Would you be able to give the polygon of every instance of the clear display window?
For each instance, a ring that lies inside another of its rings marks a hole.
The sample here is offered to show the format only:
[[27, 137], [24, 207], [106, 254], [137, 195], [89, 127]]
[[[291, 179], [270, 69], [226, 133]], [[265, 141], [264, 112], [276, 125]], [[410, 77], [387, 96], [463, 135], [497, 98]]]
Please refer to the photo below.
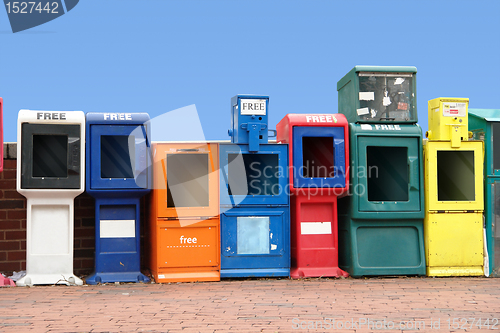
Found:
[[368, 121], [380, 121], [395, 122], [408, 121], [414, 119], [414, 99], [415, 101], [413, 82], [413, 75], [408, 73], [359, 73], [359, 108], [357, 109], [358, 119]]
[[168, 154], [166, 159], [167, 183], [167, 207], [205, 207], [209, 206], [209, 161], [208, 154]]

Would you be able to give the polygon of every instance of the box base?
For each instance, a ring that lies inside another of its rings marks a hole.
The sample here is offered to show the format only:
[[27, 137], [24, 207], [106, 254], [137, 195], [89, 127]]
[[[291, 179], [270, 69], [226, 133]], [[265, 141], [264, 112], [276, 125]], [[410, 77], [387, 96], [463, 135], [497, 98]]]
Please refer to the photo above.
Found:
[[71, 273], [67, 274], [28, 274], [17, 281], [16, 284], [18, 286], [46, 285], [62, 284], [65, 285], [83, 285], [83, 281]]
[[172, 273], [165, 272], [161, 272], [157, 274], [153, 272], [153, 276], [156, 283], [161, 283], [184, 282], [201, 282], [220, 281], [220, 275], [219, 271], [198, 271], [196, 272], [170, 272]]
[[85, 279], [86, 284], [93, 285], [104, 283], [112, 283], [116, 282], [133, 283], [133, 282], [140, 283], [145, 283], [150, 282], [149, 278], [140, 272], [118, 272], [114, 273], [110, 272], [94, 272]]
[[221, 269], [221, 278], [254, 277], [289, 277], [290, 273], [290, 269], [271, 268], [266, 269]]
[[439, 276], [443, 277], [454, 276], [484, 276], [483, 266], [471, 266], [469, 267], [427, 267], [427, 276]]
[[348, 273], [337, 267], [321, 267], [307, 268], [299, 267], [291, 269], [290, 274], [290, 278], [295, 279], [313, 277], [348, 277], [349, 275]]

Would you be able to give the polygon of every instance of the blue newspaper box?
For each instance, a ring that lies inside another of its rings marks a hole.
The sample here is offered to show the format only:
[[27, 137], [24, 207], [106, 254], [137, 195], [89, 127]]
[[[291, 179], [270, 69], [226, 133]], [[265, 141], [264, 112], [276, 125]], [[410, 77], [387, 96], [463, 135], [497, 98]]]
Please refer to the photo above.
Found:
[[288, 162], [288, 144], [268, 144], [268, 132], [267, 115], [269, 100], [267, 96], [236, 95], [232, 100], [232, 130], [228, 131], [232, 137], [232, 144], [220, 144], [220, 151], [221, 259], [221, 277], [251, 277], [290, 276], [290, 222], [289, 199], [287, 186], [289, 181], [287, 170]]
[[86, 278], [87, 284], [92, 284], [116, 282], [148, 282], [149, 278], [141, 273], [140, 248], [140, 198], [149, 193], [151, 180], [149, 172], [150, 160], [149, 150], [150, 146], [149, 137], [149, 115], [145, 113], [87, 113], [86, 118], [87, 137], [86, 144], [86, 191], [95, 198], [96, 234], [95, 257], [95, 272]]

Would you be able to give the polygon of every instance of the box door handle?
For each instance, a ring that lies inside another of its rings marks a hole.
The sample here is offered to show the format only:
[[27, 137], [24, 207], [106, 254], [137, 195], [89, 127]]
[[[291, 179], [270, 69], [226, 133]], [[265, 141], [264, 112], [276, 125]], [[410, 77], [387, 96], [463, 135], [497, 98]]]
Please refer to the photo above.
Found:
[[144, 163], [144, 161], [147, 161], [147, 151], [146, 140], [144, 139], [137, 139], [136, 137], [135, 142], [135, 160], [131, 161], [135, 163], [134, 168], [135, 168], [134, 173], [134, 177], [137, 177], [138, 174], [144, 171], [144, 166], [140, 163]]
[[68, 137], [68, 171], [73, 174], [80, 174], [80, 138], [74, 137]]
[[409, 172], [409, 181], [410, 191], [411, 189], [418, 190], [419, 188], [419, 172], [418, 167], [419, 163], [418, 162], [418, 157], [413, 156], [409, 156], [408, 160]]
[[345, 157], [344, 140], [342, 139], [334, 139], [335, 159], [335, 163], [334, 167], [337, 171], [337, 174], [345, 175], [345, 170], [346, 166], [345, 161]]
[[169, 188], [168, 187], [168, 184], [166, 168], [165, 161], [166, 160], [162, 159], [161, 162], [163, 172], [165, 183], [165, 189]]
[[[147, 179], [147, 172], [148, 164], [148, 152], [147, 141], [143, 138], [136, 138], [134, 144], [135, 142], [135, 161], [133, 158], [130, 162], [134, 164], [134, 175], [135, 183], [138, 187], [143, 188], [148, 188]], [[134, 156], [130, 156], [131, 159]]]

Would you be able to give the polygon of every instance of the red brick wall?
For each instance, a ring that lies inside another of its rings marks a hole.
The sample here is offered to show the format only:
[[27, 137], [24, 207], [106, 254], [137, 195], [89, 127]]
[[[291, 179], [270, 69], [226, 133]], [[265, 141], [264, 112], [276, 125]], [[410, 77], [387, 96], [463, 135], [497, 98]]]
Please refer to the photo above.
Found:
[[[26, 270], [26, 199], [16, 191], [16, 159], [4, 159], [4, 171], [0, 173], [0, 272], [9, 275], [14, 271]], [[75, 228], [74, 249], [74, 273], [78, 276], [85, 276], [93, 271], [94, 265], [95, 231], [95, 211], [94, 199], [87, 194], [83, 193], [75, 199], [75, 211], [74, 224]]]
[[95, 207], [94, 198], [85, 193], [83, 193], [76, 198], [74, 208], [75, 212], [74, 221], [74, 274], [78, 276], [85, 276], [93, 272], [94, 268], [95, 234]]
[[7, 274], [13, 271], [17, 271], [26, 269], [26, 199], [16, 192], [16, 160], [11, 159], [9, 160], [4, 160], [4, 170], [0, 174], [0, 272]]

